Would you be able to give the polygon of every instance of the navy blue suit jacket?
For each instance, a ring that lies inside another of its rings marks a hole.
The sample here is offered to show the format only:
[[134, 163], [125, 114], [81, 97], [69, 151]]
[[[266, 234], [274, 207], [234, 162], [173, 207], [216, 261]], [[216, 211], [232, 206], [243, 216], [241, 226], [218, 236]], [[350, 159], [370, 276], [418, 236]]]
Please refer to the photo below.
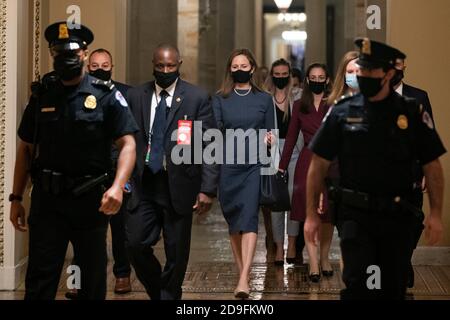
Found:
[[[191, 164], [173, 164], [171, 157], [172, 149], [177, 145], [177, 141], [172, 141], [171, 137], [173, 132], [178, 129], [178, 120], [202, 121], [202, 132], [217, 127], [209, 96], [206, 92], [198, 87], [179, 79], [177, 83], [170, 111], [167, 118], [168, 124], [166, 136], [165, 147], [170, 194], [173, 207], [177, 213], [183, 215], [192, 214], [197, 195], [201, 192], [212, 196], [216, 195], [219, 176], [219, 165], [194, 164], [194, 152], [199, 148], [203, 151], [207, 144], [202, 141], [202, 145], [195, 145], [197, 140], [192, 137], [191, 149]], [[142, 190], [142, 181], [149, 138], [151, 105], [156, 83], [152, 81], [128, 90], [127, 100], [140, 130], [136, 136], [136, 147], [137, 155], [136, 166], [131, 179], [133, 190], [128, 209], [132, 211], [137, 208], [144, 190]]]

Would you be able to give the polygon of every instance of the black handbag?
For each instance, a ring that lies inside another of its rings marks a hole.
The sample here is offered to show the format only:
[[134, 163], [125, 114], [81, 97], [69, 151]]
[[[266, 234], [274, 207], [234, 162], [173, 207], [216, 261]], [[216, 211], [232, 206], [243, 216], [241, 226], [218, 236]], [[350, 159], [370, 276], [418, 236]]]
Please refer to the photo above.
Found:
[[274, 175], [261, 175], [260, 192], [260, 205], [271, 209], [272, 211], [276, 212], [291, 211], [291, 204], [288, 187], [289, 176], [287, 171], [284, 173], [279, 172]]
[[[261, 175], [260, 188], [260, 205], [271, 209], [272, 211], [276, 212], [291, 211], [291, 203], [288, 186], [289, 178], [287, 169], [284, 173], [278, 172], [273, 175]], [[277, 130], [277, 121], [275, 101], [273, 102], [274, 112], [274, 119], [275, 123], [274, 126]], [[277, 157], [281, 152], [277, 147]]]

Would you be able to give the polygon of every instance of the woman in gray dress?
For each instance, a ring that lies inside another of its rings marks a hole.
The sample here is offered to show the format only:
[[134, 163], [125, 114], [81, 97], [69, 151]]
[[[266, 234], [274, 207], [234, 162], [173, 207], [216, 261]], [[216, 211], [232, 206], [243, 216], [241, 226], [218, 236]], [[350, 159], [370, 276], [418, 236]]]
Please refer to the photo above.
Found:
[[[250, 271], [255, 251], [257, 238], [260, 192], [260, 175], [262, 167], [258, 151], [260, 144], [258, 138], [263, 129], [267, 132], [264, 140], [267, 145], [271, 145], [274, 137], [270, 131], [274, 128], [274, 110], [271, 96], [260, 89], [252, 80], [252, 76], [257, 67], [256, 62], [251, 52], [246, 49], [234, 50], [227, 63], [225, 78], [221, 89], [213, 100], [213, 107], [219, 128], [223, 131], [225, 137], [224, 146], [224, 163], [221, 167], [221, 172], [219, 186], [219, 199], [224, 216], [229, 226], [231, 246], [240, 276], [235, 293], [236, 298], [248, 298], [250, 293], [249, 284]], [[245, 150], [245, 155], [239, 153], [238, 149]]]

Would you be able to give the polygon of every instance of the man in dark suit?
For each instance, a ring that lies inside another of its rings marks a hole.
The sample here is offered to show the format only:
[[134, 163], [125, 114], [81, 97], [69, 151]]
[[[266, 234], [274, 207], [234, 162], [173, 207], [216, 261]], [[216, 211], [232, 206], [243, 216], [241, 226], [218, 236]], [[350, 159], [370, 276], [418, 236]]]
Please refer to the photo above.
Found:
[[432, 109], [429, 98], [427, 92], [418, 88], [409, 85], [404, 83], [403, 81], [406, 68], [405, 59], [398, 58], [396, 62], [396, 75], [392, 83], [396, 92], [403, 96], [409, 97], [411, 98], [415, 98], [419, 104], [423, 106], [424, 111], [428, 112], [432, 119], [434, 119]]
[[[395, 68], [396, 68], [396, 74], [392, 81], [392, 85], [397, 93], [403, 96], [416, 99], [416, 100], [423, 110], [425, 115], [428, 115], [430, 121], [432, 121], [435, 128], [431, 104], [427, 92], [418, 88], [405, 84], [403, 81], [406, 68], [405, 60], [406, 56], [397, 57]], [[419, 164], [415, 169], [416, 182], [414, 188], [414, 205], [421, 210], [423, 206], [423, 193], [426, 189], [423, 170]], [[423, 221], [425, 217], [424, 216], [418, 217], [415, 233], [415, 239], [412, 240], [414, 245], [411, 251], [411, 257], [420, 239], [423, 229]], [[407, 277], [407, 284], [408, 288], [414, 288], [414, 270], [411, 262], [410, 264]]]
[[[182, 297], [182, 286], [189, 259], [192, 220], [194, 209], [199, 215], [208, 212], [216, 193], [219, 170], [217, 165], [193, 164], [195, 150], [203, 150], [205, 144], [197, 145], [192, 129], [194, 121], [201, 122], [201, 133], [209, 129], [216, 128], [214, 117], [208, 94], [199, 88], [179, 79], [179, 69], [182, 63], [178, 49], [170, 45], [160, 45], [154, 52], [153, 63], [155, 80], [128, 91], [128, 99], [133, 114], [141, 130], [137, 136], [137, 161], [131, 182], [133, 190], [129, 204], [126, 222], [127, 245], [132, 263], [138, 278], [144, 285], [151, 299], [176, 300]], [[181, 144], [184, 151], [191, 155], [191, 163], [175, 164], [171, 156], [173, 148]], [[159, 241], [161, 230], [163, 234], [166, 262], [163, 270], [152, 248]], [[179, 135], [173, 142], [172, 136], [180, 127], [191, 128], [191, 136], [185, 140]]]

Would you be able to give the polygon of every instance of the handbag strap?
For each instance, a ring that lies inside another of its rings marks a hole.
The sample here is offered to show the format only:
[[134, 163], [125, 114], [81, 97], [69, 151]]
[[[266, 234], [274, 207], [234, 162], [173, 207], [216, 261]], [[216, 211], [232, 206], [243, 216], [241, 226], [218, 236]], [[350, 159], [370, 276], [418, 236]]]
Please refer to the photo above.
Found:
[[[278, 171], [280, 160], [281, 162], [281, 151], [279, 147], [279, 146], [278, 142], [277, 145], [275, 147], [278, 151], [274, 158], [271, 157], [273, 162], [274, 162], [274, 165]], [[279, 130], [278, 125], [277, 108], [276, 104], [275, 97], [272, 97], [273, 102], [274, 114], [274, 126], [275, 130]]]

